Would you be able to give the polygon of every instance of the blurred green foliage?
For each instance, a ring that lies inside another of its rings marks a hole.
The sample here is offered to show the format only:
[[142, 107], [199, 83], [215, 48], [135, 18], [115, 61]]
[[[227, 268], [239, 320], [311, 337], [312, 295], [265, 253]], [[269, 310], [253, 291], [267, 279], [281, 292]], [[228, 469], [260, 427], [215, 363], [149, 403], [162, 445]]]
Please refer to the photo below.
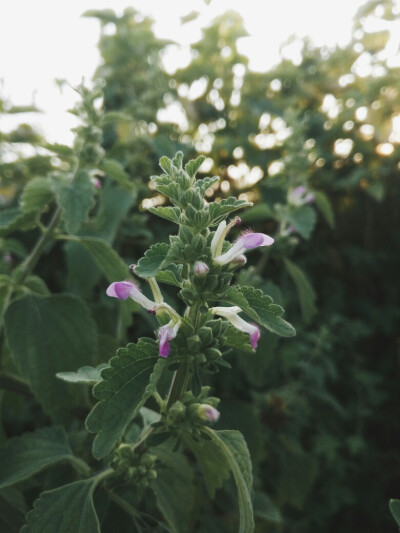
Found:
[[[368, 2], [355, 19], [353, 39], [346, 48], [316, 48], [308, 40], [301, 41], [302, 61], [298, 64], [283, 59], [277, 67], [264, 73], [250, 71], [247, 58], [238, 53], [237, 40], [246, 35], [240, 16], [231, 11], [212, 22], [192, 49], [192, 62], [185, 68], [168, 75], [162, 66], [162, 55], [170, 44], [154, 37], [151, 21], [130, 8], [120, 17], [111, 10], [85, 13], [100, 21], [102, 62], [96, 71], [94, 92], [80, 87], [81, 102], [74, 111], [82, 121], [74, 148], [49, 144], [26, 123], [1, 136], [0, 237], [0, 312], [23, 322], [39, 295], [48, 298], [45, 313], [53, 330], [46, 347], [54, 356], [42, 383], [29, 368], [41, 364], [41, 356], [29, 351], [40, 326], [29, 318], [23, 340], [12, 330], [1, 334], [2, 356], [0, 377], [2, 422], [0, 441], [57, 421], [65, 425], [74, 452], [89, 461], [90, 442], [82, 426], [92, 400], [87, 396], [80, 398], [54, 377], [55, 372], [77, 371], [76, 359], [82, 351], [81, 365], [106, 363], [117, 346], [152, 330], [152, 319], [132, 304], [129, 310], [105, 298], [105, 282], [123, 278], [124, 266], [137, 261], [152, 241], [166, 241], [174, 225], [147, 215], [147, 208], [165, 204], [165, 199], [147, 188], [148, 176], [157, 173], [158, 158], [181, 149], [187, 157], [201, 153], [208, 157], [199, 172], [223, 177], [220, 188], [209, 188], [208, 197], [225, 199], [233, 193], [256, 204], [243, 214], [243, 224], [274, 236], [277, 244], [253, 256], [239, 279], [263, 290], [284, 306], [298, 333], [296, 338], [283, 340], [264, 334], [256, 354], [232, 353], [231, 368], [211, 377], [215, 393], [222, 398], [219, 429], [240, 429], [247, 440], [253, 464], [256, 532], [387, 532], [395, 530], [387, 503], [396, 493], [399, 430], [398, 367], [400, 224], [400, 128], [393, 119], [400, 113], [400, 70], [389, 66], [383, 53], [389, 34], [365, 32], [365, 20], [381, 5], [383, 20], [395, 19], [392, 2]], [[234, 491], [228, 483], [211, 504], [200, 481], [192, 510], [198, 532], [230, 532], [236, 528]], [[26, 503], [29, 507], [41, 491], [74, 480], [67, 466], [41, 474], [1, 494], [0, 505], [15, 516], [4, 531], [18, 531]], [[112, 501], [101, 531], [140, 531]], [[58, 211], [64, 233], [44, 243], [37, 258], [31, 252], [40, 237], [40, 225], [49, 225]], [[127, 490], [123, 498], [161, 520], [152, 497], [140, 502]], [[292, 192], [299, 186], [314, 194], [314, 202], [296, 204]], [[65, 347], [81, 327], [83, 344], [71, 355]], [[50, 298], [69, 299], [66, 313], [52, 322], [59, 300]], [[1, 100], [1, 114], [36, 110], [16, 108]], [[67, 390], [63, 405], [57, 405], [57, 389], [62, 386]], [[164, 122], [162, 110], [171, 109], [175, 120]], [[57, 346], [57, 335], [65, 335], [64, 351]], [[65, 176], [80, 171], [72, 187]], [[151, 531], [163, 531], [162, 526], [151, 522]], [[100, 510], [106, 496], [100, 493], [97, 504]], [[62, 326], [63, 320], [71, 324], [70, 332]], [[102, 188], [96, 189], [93, 180], [100, 180]]]

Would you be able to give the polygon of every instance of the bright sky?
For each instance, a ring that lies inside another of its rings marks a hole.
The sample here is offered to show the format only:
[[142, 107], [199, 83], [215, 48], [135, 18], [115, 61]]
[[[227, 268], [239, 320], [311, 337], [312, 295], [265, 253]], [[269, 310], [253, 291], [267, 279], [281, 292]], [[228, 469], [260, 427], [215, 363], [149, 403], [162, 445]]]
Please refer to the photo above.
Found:
[[[353, 17], [356, 11], [365, 1], [361, 0], [212, 0], [208, 6], [203, 0], [168, 1], [164, 0], [73, 0], [66, 1], [46, 0], [14, 0], [3, 3], [0, 18], [0, 78], [3, 82], [0, 93], [17, 105], [31, 104], [32, 100], [44, 113], [3, 119], [2, 130], [8, 130], [23, 120], [40, 127], [50, 142], [70, 143], [72, 139], [70, 128], [76, 125], [75, 118], [65, 111], [73, 106], [76, 96], [72, 90], [65, 88], [62, 94], [54, 82], [56, 78], [66, 79], [73, 85], [77, 85], [83, 77], [90, 79], [101, 59], [96, 46], [99, 38], [99, 23], [94, 19], [82, 18], [81, 14], [87, 10], [111, 8], [118, 13], [130, 6], [155, 19], [154, 29], [158, 37], [171, 39], [186, 48], [201, 37], [200, 28], [206, 25], [216, 16], [229, 9], [236, 9], [243, 17], [250, 36], [242, 39], [239, 47], [241, 52], [249, 56], [251, 68], [264, 71], [279, 61], [279, 47], [290, 35], [310, 36], [317, 45], [345, 44], [350, 38]], [[179, 18], [197, 10], [201, 15], [194, 21], [181, 26]], [[169, 59], [169, 63], [176, 61], [174, 54]]]

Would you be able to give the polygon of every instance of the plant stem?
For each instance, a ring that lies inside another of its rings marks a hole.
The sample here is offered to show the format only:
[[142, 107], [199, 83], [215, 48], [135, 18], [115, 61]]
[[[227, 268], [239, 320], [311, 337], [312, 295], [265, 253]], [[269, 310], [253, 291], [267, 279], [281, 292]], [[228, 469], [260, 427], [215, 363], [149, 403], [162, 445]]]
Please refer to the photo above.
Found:
[[190, 369], [187, 361], [183, 361], [177, 371], [175, 372], [169, 395], [167, 404], [167, 408], [171, 407], [172, 404], [179, 400], [184, 392], [186, 391], [190, 374]]
[[110, 490], [109, 489], [108, 493], [111, 500], [112, 500], [133, 517], [136, 518], [140, 518], [140, 513], [128, 502], [126, 500]]
[[19, 393], [27, 396], [32, 397], [32, 394], [27, 383], [20, 378], [16, 376], [2, 372], [0, 372], [0, 389], [4, 389]]
[[20, 276], [18, 281], [21, 282], [27, 277], [36, 265], [42, 253], [44, 248], [48, 242], [51, 238], [59, 222], [61, 215], [61, 209], [59, 206], [55, 211], [49, 224], [38, 240], [36, 244], [29, 255], [21, 265], [19, 269]]

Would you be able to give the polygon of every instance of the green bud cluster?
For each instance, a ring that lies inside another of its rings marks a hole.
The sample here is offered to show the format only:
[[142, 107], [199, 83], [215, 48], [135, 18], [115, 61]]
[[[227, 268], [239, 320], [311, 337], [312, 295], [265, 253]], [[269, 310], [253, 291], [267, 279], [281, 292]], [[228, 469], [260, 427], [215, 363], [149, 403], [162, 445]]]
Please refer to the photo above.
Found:
[[142, 489], [147, 488], [153, 479], [154, 480], [157, 476], [156, 463], [157, 457], [148, 453], [142, 453], [130, 445], [128, 444], [121, 444], [116, 450], [110, 465], [114, 470], [117, 478], [119, 482], [133, 484]]
[[180, 400], [176, 401], [163, 416], [161, 422], [167, 430], [178, 439], [185, 435], [190, 434], [196, 441], [204, 437], [202, 430], [205, 425], [209, 422], [203, 413], [204, 406], [210, 406], [215, 409], [218, 405], [220, 400], [218, 398], [209, 396], [210, 387], [202, 387], [200, 394], [196, 396], [190, 391], [185, 392], [182, 396]]

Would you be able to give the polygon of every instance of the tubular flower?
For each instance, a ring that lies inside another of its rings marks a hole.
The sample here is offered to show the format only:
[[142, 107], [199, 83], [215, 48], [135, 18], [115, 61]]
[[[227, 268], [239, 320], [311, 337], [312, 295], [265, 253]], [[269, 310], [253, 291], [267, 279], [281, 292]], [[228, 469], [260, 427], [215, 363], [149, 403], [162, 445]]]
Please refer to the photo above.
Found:
[[260, 233], [255, 233], [248, 231], [243, 233], [228, 251], [221, 255], [214, 256], [214, 261], [221, 266], [236, 260], [243, 261], [242, 255], [248, 250], [263, 246], [269, 246], [274, 243], [274, 239], [266, 234]]
[[134, 282], [126, 280], [127, 281], [116, 282], [112, 283], [107, 289], [106, 294], [111, 297], [115, 297], [121, 300], [125, 300], [129, 298], [129, 297], [136, 302], [146, 309], [151, 312], [156, 311], [157, 305], [156, 303], [145, 296]]
[[312, 203], [314, 200], [314, 194], [310, 192], [303, 186], [298, 186], [288, 192], [288, 202], [296, 206], [301, 206], [305, 204]]
[[259, 328], [255, 325], [247, 322], [245, 320], [238, 316], [238, 313], [243, 312], [241, 308], [237, 306], [231, 307], [215, 307], [210, 309], [211, 313], [221, 316], [225, 318], [237, 329], [245, 333], [249, 334], [250, 338], [250, 343], [253, 349], [257, 349], [257, 344], [260, 337], [260, 332]]
[[211, 243], [211, 247], [212, 257], [220, 256], [226, 235], [233, 226], [241, 224], [241, 220], [239, 217], [235, 217], [228, 225], [226, 221], [222, 221], [218, 226], [217, 230], [216, 230]]
[[201, 277], [205, 276], [209, 271], [209, 269], [208, 265], [203, 262], [199, 261], [197, 261], [194, 265], [194, 272], [196, 276]]
[[172, 319], [168, 324], [163, 326], [159, 328], [158, 332], [159, 346], [159, 355], [165, 358], [169, 355], [171, 349], [170, 344], [171, 340], [176, 337], [178, 331], [181, 324], [181, 321], [175, 323]]

